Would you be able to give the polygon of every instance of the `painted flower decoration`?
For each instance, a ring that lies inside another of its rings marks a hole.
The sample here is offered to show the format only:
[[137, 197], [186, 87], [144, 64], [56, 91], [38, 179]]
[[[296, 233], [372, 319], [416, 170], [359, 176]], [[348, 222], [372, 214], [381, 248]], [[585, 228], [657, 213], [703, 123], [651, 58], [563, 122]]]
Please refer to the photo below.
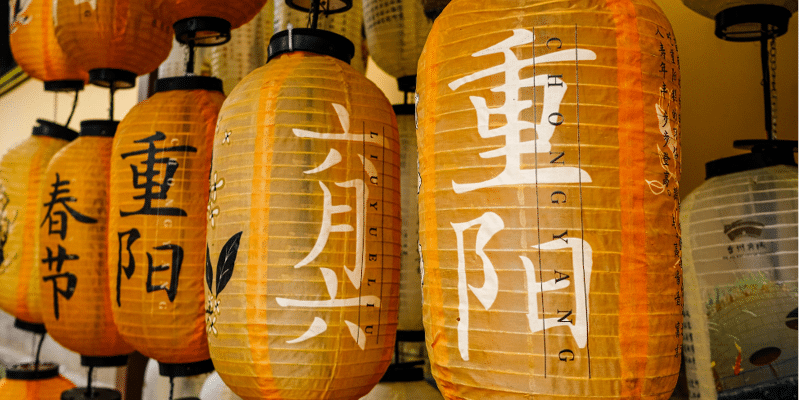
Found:
[[210, 257], [210, 251], [207, 245], [206, 272], [206, 281], [208, 292], [205, 314], [207, 333], [216, 336], [218, 332], [216, 325], [216, 321], [221, 312], [220, 305], [219, 295], [224, 289], [232, 276], [237, 255], [241, 236], [243, 232], [238, 232], [229, 239], [223, 246], [220, 252], [217, 265], [216, 274], [214, 274]]
[[215, 228], [215, 220], [217, 216], [218, 216], [220, 212], [220, 208], [218, 206], [214, 206], [213, 209], [211, 204], [207, 204], [207, 220], [210, 221], [212, 228]]
[[210, 185], [210, 194], [209, 198], [212, 203], [216, 202], [217, 194], [217, 190], [224, 187], [224, 179], [218, 178], [218, 173], [214, 171], [212, 183]]

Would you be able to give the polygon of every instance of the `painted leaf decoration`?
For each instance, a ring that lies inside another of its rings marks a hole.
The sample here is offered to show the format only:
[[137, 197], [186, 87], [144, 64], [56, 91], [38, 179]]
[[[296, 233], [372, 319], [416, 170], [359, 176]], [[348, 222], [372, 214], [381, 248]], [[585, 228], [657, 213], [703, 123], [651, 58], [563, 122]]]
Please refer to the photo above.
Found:
[[222, 248], [217, 266], [216, 283], [216, 294], [219, 295], [226, 285], [232, 276], [237, 255], [241, 236], [243, 232], [239, 232], [231, 237]]
[[208, 289], [210, 291], [214, 294], [213, 291], [214, 290], [213, 285], [213, 271], [211, 262], [210, 257], [210, 251], [207, 244], [207, 254], [206, 261], [205, 276]]

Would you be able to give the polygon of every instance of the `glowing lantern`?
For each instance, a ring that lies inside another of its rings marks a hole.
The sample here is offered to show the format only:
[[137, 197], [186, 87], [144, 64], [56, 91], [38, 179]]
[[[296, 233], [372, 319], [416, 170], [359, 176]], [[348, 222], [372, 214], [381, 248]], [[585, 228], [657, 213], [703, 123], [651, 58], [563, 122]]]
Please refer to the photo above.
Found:
[[206, 218], [211, 148], [217, 114], [224, 99], [220, 81], [215, 78], [197, 76], [161, 79], [157, 81], [155, 95], [132, 108], [120, 124], [114, 141], [111, 159], [109, 229], [109, 274], [114, 320], [124, 340], [142, 354], [159, 361], [161, 375], [172, 376], [197, 375], [213, 369], [209, 357], [204, 322], [204, 297], [203, 288]]
[[422, 6], [418, 0], [364, 0], [364, 24], [370, 55], [378, 66], [388, 74], [398, 78], [398, 86], [401, 91], [408, 92], [414, 91], [417, 62], [424, 46], [427, 35], [433, 23], [424, 15]]
[[151, 1], [105, 0], [86, 1], [54, 0], [53, 20], [56, 38], [64, 51], [82, 68], [89, 71], [89, 81], [99, 86], [117, 88], [126, 88], [134, 86], [136, 76], [149, 73], [157, 68], [170, 52], [172, 37], [172, 28], [157, 17]]
[[243, 399], [353, 399], [364, 395], [378, 382], [389, 364], [396, 331], [400, 250], [399, 147], [395, 117], [387, 100], [378, 88], [346, 63], [354, 49], [346, 38], [329, 32], [300, 28], [274, 35], [269, 45], [271, 61], [238, 83], [222, 108], [215, 140], [208, 236], [207, 280], [209, 345], [216, 370], [228, 386]]
[[38, 250], [42, 210], [40, 196], [44, 183], [42, 178], [50, 160], [61, 148], [76, 137], [77, 133], [60, 125], [39, 119], [33, 130], [32, 136], [7, 152], [0, 162], [0, 308], [15, 317], [17, 327], [38, 332], [44, 332], [42, 310]]
[[246, 24], [234, 30], [230, 42], [210, 49], [211, 74], [222, 79], [225, 93], [229, 94], [235, 85], [251, 72], [267, 62], [267, 45], [272, 34], [272, 22], [273, 8], [272, 3], [268, 2], [254, 19]]
[[678, 185], [680, 172], [679, 81], [676, 46], [670, 23], [651, 0], [629, 0], [574, 2], [453, 0], [435, 22], [418, 65], [418, 140], [420, 167], [420, 236], [423, 270], [423, 318], [433, 375], [446, 398], [668, 398], [673, 390], [680, 366], [682, 310]]
[[51, 364], [40, 364], [37, 369], [33, 364], [21, 364], [9, 369], [5, 371], [6, 377], [0, 381], [0, 398], [6, 399], [43, 400], [60, 400], [62, 392], [75, 387], [74, 384], [62, 376], [58, 374], [58, 366]]
[[685, 292], [686, 296], [684, 342], [687, 378], [696, 384], [689, 387], [692, 398], [781, 398], [780, 393], [792, 394], [796, 391], [798, 340], [797, 322], [798, 254], [797, 242], [798, 200], [797, 166], [791, 148], [798, 146], [796, 141], [757, 141], [752, 153], [717, 160], [706, 164], [707, 180], [683, 200], [681, 218], [684, 241]]
[[12, 14], [10, 16], [9, 41], [14, 58], [18, 65], [29, 75], [44, 82], [45, 90], [51, 91], [72, 90], [81, 90], [88, 79], [88, 74], [77, 67], [75, 63], [68, 59], [56, 40], [53, 28], [52, 12], [53, 2], [46, 0], [33, 0], [25, 2], [21, 0], [10, 1]]
[[43, 317], [49, 334], [64, 347], [80, 354], [83, 366], [120, 366], [126, 364], [127, 355], [134, 350], [120, 337], [112, 318], [107, 263], [108, 175], [113, 137], [118, 123], [113, 120], [82, 121], [80, 137], [65, 147], [53, 157], [42, 182], [40, 239], [39, 264], [42, 289]]

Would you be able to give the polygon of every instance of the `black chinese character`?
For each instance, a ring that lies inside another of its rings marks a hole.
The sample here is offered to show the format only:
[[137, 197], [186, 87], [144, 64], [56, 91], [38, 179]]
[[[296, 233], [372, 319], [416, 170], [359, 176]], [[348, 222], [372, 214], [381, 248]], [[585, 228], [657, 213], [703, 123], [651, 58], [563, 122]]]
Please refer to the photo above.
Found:
[[[59, 234], [62, 240], [65, 238], [67, 231], [67, 212], [77, 221], [83, 223], [97, 223], [96, 219], [84, 215], [76, 211], [69, 206], [66, 202], [76, 202], [77, 198], [70, 196], [61, 196], [69, 193], [69, 189], [65, 187], [69, 185], [70, 181], [61, 181], [58, 173], [56, 173], [56, 181], [51, 185], [54, 190], [48, 194], [52, 197], [49, 202], [44, 203], [44, 206], [48, 208], [40, 227], [48, 223], [48, 234]], [[66, 211], [53, 211], [53, 207], [57, 204], [61, 204]], [[57, 217], [55, 220], [53, 214]]]
[[[135, 260], [131, 250], [131, 247], [134, 242], [141, 237], [139, 231], [135, 228], [125, 232], [118, 232], [119, 247], [118, 256], [118, 267], [116, 283], [116, 297], [117, 305], [121, 307], [120, 292], [122, 271], [124, 271], [127, 279], [130, 279], [135, 270]], [[122, 262], [122, 239], [124, 236], [128, 236], [126, 244], [126, 249], [128, 253], [128, 265], [124, 266]]]
[[[152, 256], [149, 252], [147, 253], [148, 261], [148, 272], [146, 284], [146, 291], [150, 293], [160, 290], [164, 290], [167, 294], [169, 301], [173, 302], [176, 296], [178, 287], [178, 280], [183, 258], [183, 250], [180, 246], [172, 244], [167, 244], [153, 248], [156, 250], [172, 250], [171, 265], [163, 265], [154, 266]], [[169, 270], [171, 268], [171, 273], [169, 285], [165, 284], [154, 286], [152, 283], [152, 277], [154, 272]]]
[[[49, 275], [42, 278], [44, 282], [52, 281], [53, 285], [54, 315], [57, 321], [60, 317], [58, 298], [62, 296], [68, 301], [73, 295], [77, 285], [77, 277], [73, 274], [69, 272], [61, 273], [64, 262], [70, 260], [76, 260], [80, 259], [77, 255], [67, 254], [67, 250], [58, 244], [57, 254], [54, 256], [52, 250], [48, 247], [46, 248], [48, 256], [41, 261], [48, 264], [48, 270], [53, 272], [53, 263], [56, 263], [56, 274]], [[66, 286], [63, 290], [59, 285], [59, 279], [65, 279]]]
[[[119, 211], [122, 217], [139, 214], [150, 215], [183, 216], [187, 216], [185, 211], [176, 207], [152, 207], [151, 200], [162, 200], [167, 198], [167, 193], [179, 165], [177, 160], [168, 157], [156, 158], [157, 153], [166, 152], [197, 152], [196, 148], [189, 146], [179, 146], [167, 147], [159, 149], [155, 147], [155, 142], [166, 140], [165, 134], [157, 131], [155, 135], [133, 142], [137, 143], [148, 143], [148, 149], [121, 154], [122, 159], [135, 155], [147, 155], [147, 159], [142, 162], [146, 167], [144, 172], [140, 172], [137, 166], [131, 164], [133, 175], [133, 186], [137, 189], [144, 189], [144, 194], [136, 196], [133, 199], [144, 200], [142, 208], [136, 211], [131, 212]], [[163, 171], [155, 169], [157, 164], [166, 165], [161, 183], [154, 180]], [[144, 182], [139, 181], [143, 178]]]

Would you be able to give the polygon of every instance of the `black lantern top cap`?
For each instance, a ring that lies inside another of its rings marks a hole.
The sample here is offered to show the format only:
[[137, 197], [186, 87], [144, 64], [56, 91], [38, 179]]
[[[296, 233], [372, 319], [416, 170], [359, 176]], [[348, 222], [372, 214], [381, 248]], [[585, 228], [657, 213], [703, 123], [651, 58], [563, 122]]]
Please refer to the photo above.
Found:
[[285, 2], [289, 7], [299, 11], [310, 12], [314, 11], [315, 3], [318, 3], [318, 12], [326, 15], [344, 12], [350, 10], [353, 5], [353, 0], [285, 0]]
[[182, 76], [157, 79], [155, 89], [156, 93], [175, 90], [205, 90], [223, 92], [223, 85], [221, 80], [214, 77], [193, 75], [189, 76]]
[[40, 363], [38, 366], [33, 363], [17, 364], [6, 371], [6, 378], [12, 380], [25, 380], [29, 381], [34, 380], [39, 380], [50, 379], [58, 376], [58, 365], [51, 363]]
[[788, 27], [792, 12], [782, 6], [767, 4], [749, 4], [730, 8], [720, 11], [715, 17], [715, 35], [723, 40], [737, 42], [744, 42], [775, 38], [784, 34], [788, 31]]
[[798, 149], [798, 142], [795, 140], [738, 140], [734, 142], [734, 147], [739, 149], [750, 150], [751, 153], [743, 154], [719, 159], [706, 163], [706, 179], [729, 174], [763, 168], [779, 165], [797, 166], [794, 156]]
[[111, 137], [115, 135], [119, 122], [120, 121], [106, 120], [85, 120], [80, 122], [80, 136]]
[[281, 54], [297, 51], [305, 51], [330, 56], [345, 62], [349, 64], [355, 53], [355, 48], [352, 42], [345, 37], [328, 31], [310, 28], [295, 28], [279, 32], [272, 36], [268, 48], [268, 61]]
[[53, 122], [41, 119], [35, 121], [39, 124], [33, 128], [32, 135], [39, 136], [44, 136], [56, 138], [68, 141], [71, 141], [78, 137], [78, 133], [73, 130]]

